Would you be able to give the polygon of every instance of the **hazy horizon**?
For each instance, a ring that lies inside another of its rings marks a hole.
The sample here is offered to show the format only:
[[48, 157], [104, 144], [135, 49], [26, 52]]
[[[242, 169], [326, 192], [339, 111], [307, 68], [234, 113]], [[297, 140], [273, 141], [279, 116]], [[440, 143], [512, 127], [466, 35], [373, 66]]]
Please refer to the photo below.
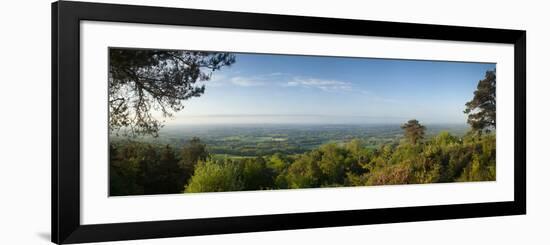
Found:
[[[176, 120], [170, 120], [166, 122], [166, 126], [171, 127], [182, 125], [220, 125], [243, 124], [255, 125], [256, 124], [271, 124], [276, 125], [283, 124], [297, 124], [301, 125], [305, 124], [320, 125], [326, 124], [333, 125], [347, 125], [345, 124], [353, 125], [386, 124], [401, 124], [413, 118], [401, 117], [383, 117], [361, 116], [322, 115], [237, 115], [227, 115], [189, 115], [184, 118], [179, 118]], [[446, 124], [467, 125], [465, 118], [463, 122], [451, 121], [420, 121], [424, 124]]]

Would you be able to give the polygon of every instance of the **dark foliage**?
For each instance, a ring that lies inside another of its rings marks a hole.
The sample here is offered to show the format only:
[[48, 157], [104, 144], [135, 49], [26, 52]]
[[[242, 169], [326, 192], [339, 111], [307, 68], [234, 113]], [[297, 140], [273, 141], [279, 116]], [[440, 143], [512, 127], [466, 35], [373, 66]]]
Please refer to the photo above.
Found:
[[186, 184], [193, 173], [194, 173], [196, 164], [200, 161], [206, 161], [208, 154], [206, 147], [206, 145], [201, 142], [199, 138], [194, 137], [186, 144], [183, 147], [180, 154], [181, 159], [179, 161], [179, 165], [182, 170], [182, 182]]
[[207, 155], [206, 149], [199, 139], [193, 139], [192, 141], [184, 145], [179, 155], [168, 145], [156, 145], [137, 142], [116, 143], [110, 145], [110, 195], [114, 196], [127, 195], [160, 194], [180, 193], [183, 189], [198, 163], [205, 160]]

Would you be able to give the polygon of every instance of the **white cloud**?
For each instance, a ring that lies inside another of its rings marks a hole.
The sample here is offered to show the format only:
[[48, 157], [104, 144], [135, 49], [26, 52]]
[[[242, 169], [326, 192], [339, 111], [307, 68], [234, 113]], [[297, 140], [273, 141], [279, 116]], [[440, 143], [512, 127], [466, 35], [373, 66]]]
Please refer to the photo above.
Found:
[[213, 74], [210, 80], [206, 81], [202, 81], [205, 85], [213, 87], [219, 87], [229, 85], [244, 87], [262, 86], [267, 84], [265, 80], [262, 76], [254, 76], [250, 77], [244, 76], [229, 76], [226, 74]]
[[321, 90], [329, 92], [342, 91], [352, 91], [352, 83], [336, 80], [330, 80], [311, 78], [304, 78], [296, 77], [291, 81], [287, 82], [284, 86], [291, 87], [299, 86], [301, 87], [321, 89]]
[[227, 77], [227, 75], [221, 74], [217, 74], [212, 76], [211, 80], [206, 82], [207, 86], [219, 87], [225, 84], [242, 87], [250, 87], [267, 86], [270, 84], [288, 87], [301, 87], [321, 90], [327, 92], [340, 92], [359, 93], [363, 95], [367, 98], [372, 101], [386, 103], [397, 103], [397, 101], [393, 99], [381, 97], [370, 91], [354, 87], [352, 83], [344, 81], [338, 80], [323, 79], [308, 77], [293, 77], [290, 81], [284, 82], [274, 82], [279, 79], [274, 77], [290, 75], [291, 74], [274, 72], [268, 74], [252, 76], [241, 76]]
[[264, 82], [259, 80], [259, 79], [243, 77], [234, 77], [230, 79], [230, 80], [232, 84], [243, 87], [262, 86], [265, 84]]
[[346, 92], [359, 93], [363, 95], [368, 99], [375, 102], [388, 103], [398, 103], [398, 101], [394, 99], [387, 98], [381, 97], [370, 91], [362, 89], [354, 88], [352, 83], [336, 80], [327, 80], [323, 79], [309, 78], [296, 77], [292, 80], [287, 82], [282, 86], [289, 87], [301, 87], [318, 89], [329, 92]]

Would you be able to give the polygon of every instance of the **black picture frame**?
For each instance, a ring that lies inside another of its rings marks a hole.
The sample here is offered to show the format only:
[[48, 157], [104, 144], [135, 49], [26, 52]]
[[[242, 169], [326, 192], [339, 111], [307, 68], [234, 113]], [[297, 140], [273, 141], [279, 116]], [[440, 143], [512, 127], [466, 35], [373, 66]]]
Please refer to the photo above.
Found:
[[[526, 214], [526, 31], [513, 30], [374, 21], [279, 15], [201, 10], [63, 1], [52, 3], [52, 147], [51, 172], [52, 176], [51, 221], [52, 242], [60, 244], [171, 237], [216, 234], [358, 225], [495, 216]], [[171, 25], [278, 31], [425, 39], [514, 44], [514, 97], [515, 101], [514, 130], [514, 201], [483, 203], [336, 211], [214, 218], [86, 225], [80, 224], [80, 29], [80, 24], [82, 20]]]

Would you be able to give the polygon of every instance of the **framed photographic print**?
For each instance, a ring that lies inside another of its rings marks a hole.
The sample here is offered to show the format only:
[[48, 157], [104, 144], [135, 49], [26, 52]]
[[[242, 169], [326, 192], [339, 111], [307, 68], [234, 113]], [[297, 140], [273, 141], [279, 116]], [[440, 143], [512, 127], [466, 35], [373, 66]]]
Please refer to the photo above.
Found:
[[526, 214], [525, 120], [526, 31], [405, 23], [262, 14], [61, 1], [52, 4], [52, 241], [58, 244], [356, 225]]

